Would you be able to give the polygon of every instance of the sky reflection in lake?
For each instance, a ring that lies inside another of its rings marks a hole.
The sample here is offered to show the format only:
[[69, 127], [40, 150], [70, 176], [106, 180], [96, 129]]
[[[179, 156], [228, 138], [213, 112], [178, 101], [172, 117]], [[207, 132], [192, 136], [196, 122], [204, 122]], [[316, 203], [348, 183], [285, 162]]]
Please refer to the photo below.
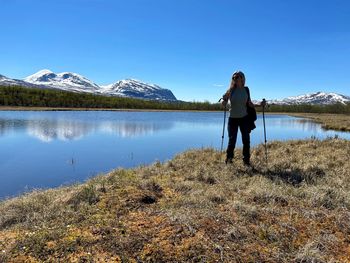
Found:
[[[10, 195], [15, 195], [25, 190], [35, 187], [45, 188], [84, 180], [99, 173], [107, 172], [118, 167], [128, 168], [143, 164], [151, 163], [157, 160], [163, 161], [171, 158], [176, 154], [190, 148], [211, 147], [220, 148], [223, 122], [223, 112], [208, 113], [204, 112], [130, 112], [94, 111], [84, 112], [76, 111], [58, 112], [0, 111], [0, 181], [0, 198]], [[350, 139], [350, 133], [330, 131], [324, 131], [320, 125], [308, 120], [281, 115], [266, 115], [267, 141], [316, 137], [321, 138], [337, 135], [344, 138]], [[263, 142], [263, 128], [260, 114], [256, 123], [257, 127], [252, 133], [251, 138], [252, 146]], [[237, 141], [237, 147], [242, 147], [240, 134]], [[227, 142], [227, 133], [225, 133], [225, 146]]]

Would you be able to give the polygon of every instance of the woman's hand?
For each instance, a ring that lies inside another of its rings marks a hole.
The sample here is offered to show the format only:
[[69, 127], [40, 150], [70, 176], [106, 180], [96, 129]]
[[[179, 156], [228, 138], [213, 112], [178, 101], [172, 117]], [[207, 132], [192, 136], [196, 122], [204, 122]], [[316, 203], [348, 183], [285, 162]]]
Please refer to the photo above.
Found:
[[221, 103], [225, 108], [228, 103], [228, 100], [230, 96], [230, 90], [228, 90], [223, 96], [221, 100], [223, 101]]

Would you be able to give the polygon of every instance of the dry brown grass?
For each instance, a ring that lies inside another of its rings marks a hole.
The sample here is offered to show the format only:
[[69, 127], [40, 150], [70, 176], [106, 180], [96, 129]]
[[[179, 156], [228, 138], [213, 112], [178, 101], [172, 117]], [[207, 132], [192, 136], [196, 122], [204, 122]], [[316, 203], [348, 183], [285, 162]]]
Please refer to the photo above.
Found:
[[[170, 161], [130, 170], [117, 170], [106, 175], [100, 175], [83, 184], [43, 191], [37, 191], [0, 203], [0, 261], [17, 262], [234, 262], [350, 262], [350, 141], [336, 139], [276, 142], [268, 143], [269, 167], [265, 168], [264, 149], [262, 145], [252, 149], [252, 168], [244, 167], [241, 160], [235, 160], [233, 165], [224, 165], [224, 155], [213, 149], [191, 150], [178, 155]], [[237, 150], [237, 157], [242, 153]]]

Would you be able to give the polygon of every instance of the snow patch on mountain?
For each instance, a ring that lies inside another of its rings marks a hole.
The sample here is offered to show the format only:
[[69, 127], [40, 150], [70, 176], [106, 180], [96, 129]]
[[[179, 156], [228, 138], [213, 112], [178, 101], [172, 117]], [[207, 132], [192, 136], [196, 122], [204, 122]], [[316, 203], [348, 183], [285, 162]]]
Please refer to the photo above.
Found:
[[25, 81], [33, 84], [49, 86], [49, 87], [68, 91], [80, 92], [95, 93], [100, 93], [100, 88], [97, 84], [78, 74], [69, 72], [64, 72], [56, 74], [50, 70], [45, 69], [38, 72], [25, 78]]
[[55, 74], [53, 72], [47, 69], [43, 69], [45, 70], [41, 70], [36, 73], [29, 76], [25, 78], [24, 77], [24, 81], [30, 82], [43, 81], [44, 81], [45, 76], [47, 77], [51, 75], [49, 74], [54, 74], [50, 76], [53, 76], [54, 78]]
[[176, 101], [177, 99], [170, 90], [161, 88], [160, 86], [153, 84], [144, 83], [138, 80], [134, 79], [124, 79], [126, 80], [121, 80], [113, 84], [102, 86], [101, 92], [105, 94], [112, 96], [130, 97], [137, 98], [147, 99], [151, 100], [170, 101]]

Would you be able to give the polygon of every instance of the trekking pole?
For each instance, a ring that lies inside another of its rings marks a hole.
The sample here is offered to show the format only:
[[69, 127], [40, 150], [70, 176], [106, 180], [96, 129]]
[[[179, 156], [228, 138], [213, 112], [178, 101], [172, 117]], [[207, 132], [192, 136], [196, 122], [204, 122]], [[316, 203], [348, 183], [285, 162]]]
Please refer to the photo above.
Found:
[[266, 166], [267, 168], [268, 164], [267, 150], [267, 146], [266, 144], [267, 142], [266, 137], [266, 133], [265, 118], [265, 111], [266, 101], [264, 97], [263, 102], [263, 118], [264, 134], [264, 138], [265, 150]]
[[[223, 126], [222, 135], [221, 148], [220, 152], [222, 152], [223, 148], [224, 136], [225, 130], [226, 114], [226, 104], [224, 107], [224, 119]], [[223, 98], [222, 98], [218, 101], [220, 102]]]

